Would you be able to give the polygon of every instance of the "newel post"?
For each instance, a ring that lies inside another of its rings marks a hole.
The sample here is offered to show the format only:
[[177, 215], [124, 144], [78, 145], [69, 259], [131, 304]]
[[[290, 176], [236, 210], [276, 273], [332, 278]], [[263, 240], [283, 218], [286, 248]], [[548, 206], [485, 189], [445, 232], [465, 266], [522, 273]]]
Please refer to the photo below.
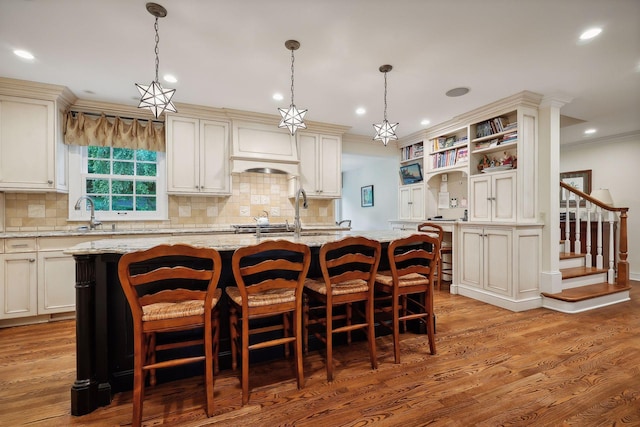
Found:
[[619, 254], [617, 284], [625, 286], [629, 285], [629, 267], [627, 259], [628, 255], [627, 230], [627, 210], [622, 210], [620, 217], [620, 235]]

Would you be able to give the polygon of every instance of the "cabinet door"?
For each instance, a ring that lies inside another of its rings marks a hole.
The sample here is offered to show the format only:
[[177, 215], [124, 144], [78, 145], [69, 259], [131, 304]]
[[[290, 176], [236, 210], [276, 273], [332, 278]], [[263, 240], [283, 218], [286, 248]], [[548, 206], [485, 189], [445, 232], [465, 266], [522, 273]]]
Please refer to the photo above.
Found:
[[319, 141], [319, 145], [321, 165], [319, 167], [321, 186], [320, 190], [323, 197], [341, 197], [341, 157], [342, 149], [341, 138], [338, 136], [320, 135]]
[[403, 187], [399, 189], [399, 219], [404, 220], [410, 220], [412, 216], [413, 209], [412, 204], [412, 187]]
[[497, 229], [485, 229], [483, 238], [484, 240], [484, 261], [483, 265], [484, 269], [483, 280], [485, 289], [494, 292], [506, 295], [511, 295], [512, 261], [512, 234], [511, 230]]
[[421, 184], [411, 187], [411, 219], [418, 220], [424, 219], [424, 186]]
[[320, 190], [319, 179], [318, 159], [319, 155], [318, 150], [318, 135], [300, 132], [298, 132], [297, 135], [299, 148], [300, 162], [300, 184], [305, 190], [308, 197], [317, 196]]
[[37, 315], [37, 278], [36, 257], [36, 253], [18, 253], [14, 254], [0, 255], [0, 319], [18, 318], [22, 317], [33, 316]]
[[75, 311], [75, 262], [72, 256], [63, 254], [63, 251], [48, 251], [38, 253], [38, 314], [45, 314]]
[[482, 176], [474, 176], [469, 179], [470, 186], [469, 207], [469, 221], [491, 221], [491, 176]]
[[499, 221], [516, 222], [516, 176], [515, 172], [497, 174], [492, 176], [492, 187], [491, 191], [492, 195], [491, 203], [492, 211], [492, 220]]
[[199, 149], [199, 120], [181, 117], [169, 116], [166, 121], [166, 147], [167, 151], [166, 155], [167, 169], [167, 188], [169, 194], [190, 194], [199, 193], [200, 189], [199, 166], [199, 157], [200, 153]]
[[54, 190], [55, 168], [55, 110], [53, 101], [38, 100], [9, 97], [0, 97], [0, 188], [11, 189], [29, 189]]
[[230, 193], [229, 152], [229, 127], [227, 123], [207, 120], [200, 120], [200, 173], [199, 178], [200, 188], [200, 192], [212, 194], [221, 194]]
[[460, 283], [480, 288], [482, 287], [483, 261], [484, 244], [483, 237], [483, 231], [481, 228], [467, 227], [461, 227], [459, 240], [461, 244], [461, 252], [458, 258], [460, 265], [459, 271]]

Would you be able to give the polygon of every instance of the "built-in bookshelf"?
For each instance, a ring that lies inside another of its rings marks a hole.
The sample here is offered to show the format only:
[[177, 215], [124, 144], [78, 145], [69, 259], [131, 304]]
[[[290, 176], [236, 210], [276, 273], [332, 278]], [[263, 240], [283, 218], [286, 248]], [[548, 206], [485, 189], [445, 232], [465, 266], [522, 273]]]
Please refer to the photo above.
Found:
[[401, 162], [406, 163], [420, 159], [424, 158], [424, 143], [421, 141], [401, 148]]
[[466, 168], [469, 161], [469, 147], [468, 128], [464, 127], [434, 138], [430, 140], [430, 149], [428, 170], [430, 173], [441, 172], [446, 170]]
[[473, 174], [485, 173], [495, 171], [502, 171], [517, 168], [518, 123], [517, 120], [517, 111], [513, 111], [508, 113], [470, 125], [470, 132], [472, 136], [469, 148], [471, 161], [470, 173]]

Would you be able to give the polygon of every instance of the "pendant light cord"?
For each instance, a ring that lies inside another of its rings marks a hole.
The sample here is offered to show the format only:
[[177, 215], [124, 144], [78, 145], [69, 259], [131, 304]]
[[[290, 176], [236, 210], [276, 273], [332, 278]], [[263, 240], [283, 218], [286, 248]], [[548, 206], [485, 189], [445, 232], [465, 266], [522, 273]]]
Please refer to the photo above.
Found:
[[294, 51], [292, 48], [291, 53], [291, 105], [294, 105]]
[[387, 119], [387, 73], [385, 70], [384, 75], [384, 120], [386, 123]]
[[158, 18], [156, 15], [154, 28], [155, 30], [155, 81], [158, 82], [159, 80], [158, 76], [159, 64], [159, 41], [158, 22]]

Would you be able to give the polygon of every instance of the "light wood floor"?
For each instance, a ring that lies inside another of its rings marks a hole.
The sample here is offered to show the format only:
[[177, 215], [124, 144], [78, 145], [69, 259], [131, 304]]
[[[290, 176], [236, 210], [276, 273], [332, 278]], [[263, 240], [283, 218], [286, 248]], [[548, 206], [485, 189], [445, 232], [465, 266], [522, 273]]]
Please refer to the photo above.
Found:
[[[426, 337], [407, 333], [402, 338], [402, 364], [394, 365], [390, 337], [377, 338], [379, 369], [371, 372], [364, 341], [336, 350], [336, 381], [327, 385], [322, 354], [314, 353], [305, 358], [306, 388], [297, 391], [289, 361], [278, 361], [252, 367], [250, 403], [242, 408], [240, 384], [235, 373], [223, 370], [215, 384], [216, 415], [208, 420], [204, 413], [204, 389], [201, 377], [167, 383], [149, 389], [144, 408], [143, 425], [183, 426], [192, 427], [209, 425], [232, 426], [421, 426], [636, 426], [640, 425], [640, 282], [634, 282], [631, 291], [632, 301], [580, 314], [569, 315], [542, 309], [515, 313], [442, 291], [437, 293], [437, 355], [430, 356]], [[0, 329], [0, 426], [118, 426], [131, 424], [131, 392], [116, 394], [111, 405], [81, 417], [70, 416], [70, 387], [75, 377], [74, 321]]]

